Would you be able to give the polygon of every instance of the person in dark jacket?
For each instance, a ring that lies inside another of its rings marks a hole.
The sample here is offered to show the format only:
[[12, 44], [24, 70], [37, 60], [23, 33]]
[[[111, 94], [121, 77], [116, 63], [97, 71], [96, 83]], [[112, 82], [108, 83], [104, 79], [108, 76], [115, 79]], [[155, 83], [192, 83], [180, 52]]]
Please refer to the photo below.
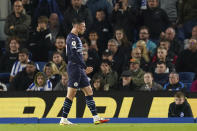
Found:
[[6, 51], [5, 54], [2, 55], [0, 59], [0, 72], [11, 72], [12, 66], [14, 63], [14, 62], [18, 60], [18, 55], [20, 46], [19, 39], [20, 38], [15, 37], [11, 37], [11, 39], [10, 37], [8, 41], [9, 45], [9, 51]]
[[179, 74], [175, 72], [171, 72], [169, 76], [169, 82], [165, 84], [163, 89], [167, 91], [186, 91], [186, 87], [185, 84], [180, 81], [179, 80]]
[[36, 64], [32, 61], [28, 62], [28, 63], [26, 67], [23, 71], [18, 73], [14, 78], [10, 84], [10, 87], [7, 89], [10, 91], [24, 91], [28, 88], [31, 83], [33, 83], [34, 79], [35, 76], [38, 71], [36, 68]]
[[160, 35], [161, 32], [166, 30], [165, 29], [169, 26], [170, 26], [170, 22], [168, 17], [166, 13], [163, 9], [162, 9], [157, 6], [159, 5], [158, 0], [148, 0], [148, 8], [147, 10], [143, 10], [141, 16], [141, 22], [142, 22], [141, 24], [146, 26], [150, 28], [150, 37], [152, 40], [156, 40], [157, 41], [159, 39]]
[[169, 117], [193, 117], [192, 109], [191, 109], [190, 105], [187, 101], [184, 94], [182, 92], [178, 92], [174, 95], [175, 99], [174, 102], [171, 103], [169, 107], [168, 116]]
[[51, 43], [52, 37], [50, 30], [47, 28], [48, 20], [48, 18], [46, 16], [42, 16], [38, 18], [38, 25], [36, 31], [34, 31], [31, 35], [30, 41], [29, 44], [29, 49], [32, 54], [32, 60], [35, 61], [40, 61], [47, 62], [49, 57], [48, 54], [49, 56], [49, 51], [52, 45]]
[[119, 27], [123, 28], [129, 41], [133, 41], [135, 37], [134, 36], [134, 29], [135, 31], [137, 21], [138, 21], [134, 11], [128, 6], [128, 2], [126, 1], [122, 1], [120, 2], [115, 4], [115, 6], [112, 12], [111, 18], [111, 22], [114, 29], [117, 27]]
[[193, 72], [197, 73], [197, 40], [195, 39], [190, 39], [189, 42], [189, 48], [181, 52], [179, 56], [178, 57], [176, 64], [176, 68], [177, 72]]
[[[21, 1], [20, 0], [16, 0], [14, 3], [14, 12], [11, 13], [7, 18], [5, 23], [4, 30], [5, 34], [9, 36], [16, 36], [20, 38], [23, 44], [24, 43], [25, 43], [28, 38], [29, 28], [29, 27], [31, 23], [31, 18], [30, 16], [25, 14], [24, 11], [23, 5]], [[25, 45], [26, 44], [22, 45], [25, 46]]]
[[61, 76], [61, 80], [60, 80], [58, 84], [57, 82], [57, 84], [53, 90], [54, 91], [67, 91], [68, 75], [67, 72], [63, 72]]
[[64, 20], [63, 24], [65, 25], [66, 34], [67, 34], [71, 31], [72, 27], [72, 22], [74, 18], [79, 18], [85, 20], [85, 22], [88, 30], [91, 27], [93, 20], [91, 13], [87, 7], [83, 5], [82, 4], [82, 0], [71, 0], [71, 6], [69, 7], [68, 8], [65, 12], [64, 15]]

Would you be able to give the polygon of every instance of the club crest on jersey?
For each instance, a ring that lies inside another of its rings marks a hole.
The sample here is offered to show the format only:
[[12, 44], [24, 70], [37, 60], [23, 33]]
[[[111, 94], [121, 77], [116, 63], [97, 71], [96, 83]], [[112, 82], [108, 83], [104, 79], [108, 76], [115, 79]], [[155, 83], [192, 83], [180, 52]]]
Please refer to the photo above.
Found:
[[184, 117], [184, 113], [182, 112], [181, 111], [180, 117]]
[[74, 86], [77, 87], [78, 85], [77, 81], [76, 83], [75, 81]]
[[71, 43], [74, 48], [76, 48], [76, 41], [72, 41], [72, 43]]

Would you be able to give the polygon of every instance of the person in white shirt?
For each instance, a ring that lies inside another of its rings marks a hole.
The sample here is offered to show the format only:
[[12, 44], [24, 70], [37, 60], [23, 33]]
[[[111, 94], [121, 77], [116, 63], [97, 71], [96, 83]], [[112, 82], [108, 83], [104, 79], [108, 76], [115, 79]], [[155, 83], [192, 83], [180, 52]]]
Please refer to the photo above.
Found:
[[29, 87], [27, 90], [28, 91], [52, 91], [52, 84], [49, 79], [48, 81], [45, 75], [43, 74], [45, 73], [40, 72], [38, 72], [35, 77], [34, 81]]

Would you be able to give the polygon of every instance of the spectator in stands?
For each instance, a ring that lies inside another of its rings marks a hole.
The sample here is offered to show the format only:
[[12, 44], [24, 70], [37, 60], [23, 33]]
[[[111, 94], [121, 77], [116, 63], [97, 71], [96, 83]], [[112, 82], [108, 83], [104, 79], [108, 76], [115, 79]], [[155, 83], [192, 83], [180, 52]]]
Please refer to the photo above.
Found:
[[115, 34], [115, 39], [116, 39], [120, 47], [119, 47], [122, 51], [123, 49], [124, 55], [125, 53], [125, 57], [128, 61], [130, 57], [130, 55], [129, 57], [131, 50], [131, 44], [128, 40], [126, 34], [124, 33], [124, 29], [122, 28], [117, 28], [116, 27], [115, 32], [114, 36]]
[[89, 34], [88, 39], [89, 37], [90, 46], [89, 47], [90, 49], [94, 49], [95, 50], [99, 53], [99, 50], [100, 44], [98, 40], [98, 38], [99, 40], [98, 35], [96, 31], [90, 31]]
[[120, 27], [123, 28], [129, 41], [133, 41], [135, 37], [134, 36], [134, 31], [136, 27], [137, 22], [137, 18], [134, 11], [128, 6], [128, 0], [124, 0], [120, 1], [116, 3], [112, 12], [112, 15], [110, 19], [113, 27], [115, 29], [116, 27]]
[[111, 62], [107, 60], [103, 60], [101, 63], [100, 68], [100, 72], [95, 74], [93, 77], [93, 80], [95, 80], [95, 78], [100, 77], [102, 77], [103, 89], [104, 91], [108, 91], [111, 90], [116, 89], [118, 77], [117, 73], [111, 69]]
[[34, 81], [29, 87], [27, 90], [28, 91], [52, 91], [52, 84], [49, 79], [48, 81], [45, 75], [43, 74], [45, 73], [39, 72], [38, 72], [35, 77], [34, 80]]
[[26, 67], [23, 71], [18, 73], [14, 78], [10, 84], [9, 90], [12, 91], [24, 91], [28, 88], [31, 83], [33, 83], [35, 76], [38, 71], [36, 68], [36, 64], [32, 61], [30, 61], [26, 66]]
[[118, 73], [120, 75], [122, 72], [124, 66], [126, 62], [126, 58], [124, 56], [124, 52], [122, 52], [122, 51], [119, 47], [119, 46], [118, 42], [114, 39], [110, 39], [108, 42], [108, 50], [112, 52], [113, 58], [111, 62], [113, 62], [112, 65], [112, 69]]
[[160, 8], [164, 10], [167, 14], [171, 23], [176, 24], [177, 19], [178, 15], [178, 8], [179, 0], [159, 0]]
[[106, 44], [111, 37], [112, 39], [112, 27], [107, 18], [105, 17], [107, 17], [104, 10], [97, 10], [96, 13], [96, 19], [92, 25], [91, 30], [93, 29], [94, 30], [98, 33], [99, 41], [100, 45], [99, 47], [99, 51], [102, 52], [107, 48], [107, 44]]
[[81, 39], [83, 46], [83, 50], [88, 52], [88, 55], [87, 64], [92, 65], [90, 66], [94, 67], [94, 69], [92, 73], [89, 75], [93, 74], [99, 70], [100, 63], [100, 59], [98, 54], [95, 49], [92, 48], [92, 49], [89, 48], [89, 44], [85, 39]]
[[88, 8], [89, 8], [91, 12], [93, 17], [95, 16], [97, 10], [101, 9], [106, 11], [107, 15], [110, 15], [112, 11], [113, 8], [111, 4], [106, 0], [88, 0], [86, 4]]
[[183, 39], [189, 38], [191, 37], [191, 33], [193, 26], [197, 25], [197, 18], [196, 20], [197, 16], [196, 9], [197, 5], [197, 1], [189, 0], [182, 0], [180, 1], [179, 12], [179, 20], [178, 18], [179, 27], [182, 27], [183, 31], [182, 33], [184, 33]]
[[66, 48], [66, 41], [64, 37], [63, 36], [59, 36], [56, 38], [55, 45], [55, 49], [56, 47], [55, 52], [59, 52], [65, 61], [67, 61]]
[[176, 64], [176, 68], [177, 72], [192, 72], [197, 73], [197, 60], [196, 62], [197, 58], [197, 40], [195, 39], [190, 39], [189, 42], [189, 48], [181, 52], [181, 53], [178, 57]]
[[147, 10], [143, 10], [141, 16], [141, 21], [142, 23], [140, 24], [147, 26], [150, 30], [150, 36], [151, 40], [152, 40], [157, 43], [159, 39], [159, 37], [161, 32], [166, 30], [166, 29], [170, 24], [169, 18], [168, 17], [166, 13], [163, 9], [159, 8], [159, 5], [158, 0], [148, 0], [148, 8]]
[[29, 61], [29, 53], [27, 49], [25, 48], [21, 50], [18, 55], [18, 60], [13, 64], [12, 69], [10, 75], [10, 81], [9, 79], [10, 83], [16, 75], [20, 72], [23, 71], [23, 70], [26, 66]]
[[7, 86], [4, 84], [0, 82], [0, 92], [3, 91], [7, 91]]
[[[195, 26], [194, 26], [192, 30], [192, 34], [191, 39], [195, 39], [197, 40], [197, 25]], [[190, 39], [186, 39], [184, 43], [185, 43], [184, 49], [188, 49], [189, 47], [189, 41]]]
[[18, 60], [18, 56], [19, 50], [20, 45], [19, 38], [15, 37], [11, 37], [11, 39], [10, 37], [8, 41], [9, 45], [9, 51], [6, 51], [5, 54], [4, 53], [0, 59], [0, 72], [11, 72], [12, 66], [14, 63], [14, 62]]
[[134, 48], [131, 53], [131, 58], [139, 59], [140, 61], [140, 68], [144, 70], [144, 71], [148, 71], [149, 69], [149, 62], [146, 62], [144, 58], [144, 56], [142, 56], [141, 50], [138, 48]]
[[174, 102], [171, 103], [169, 107], [168, 116], [169, 117], [182, 117], [180, 118], [187, 117], [193, 117], [193, 115], [190, 105], [187, 101], [186, 97], [185, 96], [182, 92], [177, 92], [174, 96], [175, 100], [174, 98]]
[[60, 83], [59, 81], [53, 90], [54, 91], [67, 91], [68, 75], [67, 72], [63, 72], [61, 76], [61, 78]]
[[5, 34], [9, 36], [9, 37], [12, 36], [16, 36], [20, 38], [22, 43], [22, 46], [25, 46], [25, 42], [28, 38], [29, 31], [29, 27], [31, 23], [31, 19], [29, 15], [25, 14], [24, 11], [22, 3], [20, 0], [16, 0], [14, 3], [14, 7], [13, 11], [7, 18], [5, 23], [4, 30]]
[[83, 50], [83, 58], [85, 62], [86, 66], [91, 67], [93, 67], [93, 72], [92, 72], [89, 74], [88, 75], [90, 78], [98, 71], [99, 67], [99, 61], [96, 61], [98, 60], [91, 58], [93, 57], [89, 57], [88, 52], [87, 50]]
[[192, 83], [190, 91], [193, 92], [197, 92], [197, 80], [196, 80]]
[[32, 54], [32, 60], [34, 61], [38, 61], [47, 62], [49, 57], [49, 51], [52, 45], [51, 42], [52, 36], [50, 31], [47, 27], [48, 22], [48, 18], [46, 16], [42, 16], [38, 18], [38, 25], [36, 29], [31, 35], [31, 36], [29, 44], [29, 49]]
[[179, 81], [179, 74], [175, 72], [171, 72], [169, 76], [169, 82], [164, 85], [164, 90], [169, 91], [186, 91], [186, 87], [183, 83]]
[[159, 83], [158, 85], [155, 81], [154, 83], [154, 79], [152, 73], [148, 72], [144, 74], [144, 81], [145, 85], [144, 85], [139, 89], [142, 91], [158, 91], [163, 90], [163, 88]]
[[169, 58], [167, 56], [168, 54], [166, 53], [168, 53], [166, 49], [162, 47], [159, 47], [157, 50], [157, 56], [154, 57], [152, 61], [152, 70], [153, 72], [157, 72], [155, 69], [158, 62], [164, 62], [166, 64], [168, 71], [165, 73], [168, 73], [176, 70], [175, 69], [173, 62], [172, 64], [173, 61]]
[[39, 0], [21, 0], [23, 5], [23, 7], [26, 13], [27, 14], [31, 16], [31, 18], [33, 18], [36, 6], [37, 6]]
[[[143, 26], [140, 28], [139, 35], [139, 39], [145, 41], [146, 45], [146, 47], [148, 51], [150, 54], [150, 56], [153, 56], [154, 55], [156, 51], [156, 46], [157, 48], [156, 44], [149, 39], [150, 35], [149, 30], [149, 28], [145, 26]], [[136, 48], [136, 43], [134, 43], [133, 46], [133, 48]]]
[[156, 66], [156, 68], [154, 74], [154, 78], [155, 82], [163, 86], [164, 84], [168, 82], [169, 70], [167, 67], [165, 62], [158, 62]]
[[135, 88], [133, 84], [131, 75], [132, 75], [131, 71], [127, 70], [129, 71], [123, 71], [123, 73], [121, 75], [121, 79], [122, 79], [120, 87], [119, 87], [121, 91], [133, 91]]
[[54, 89], [58, 82], [60, 81], [61, 75], [58, 74], [54, 74], [51, 66], [51, 63], [47, 63], [44, 67], [43, 69], [43, 73], [46, 75], [47, 79], [49, 79], [52, 83], [52, 88]]
[[62, 74], [60, 73], [66, 72], [66, 67], [67, 67], [66, 63], [63, 59], [63, 58], [59, 52], [54, 52], [56, 53], [53, 53], [52, 61], [50, 62], [51, 64], [53, 75], [59, 74], [60, 75]]
[[[170, 44], [171, 46], [170, 41], [166, 40], [167, 39], [163, 39], [161, 40], [160, 41], [160, 47], [165, 48], [167, 51], [167, 56], [166, 57], [174, 64], [175, 64], [177, 59], [177, 55], [171, 50], [170, 49]], [[155, 55], [154, 57], [156, 57]]]
[[66, 33], [67, 35], [70, 31], [72, 27], [72, 22], [74, 18], [78, 18], [79, 17], [84, 20], [85, 20], [86, 26], [87, 26], [87, 30], [91, 27], [93, 20], [91, 13], [87, 7], [83, 5], [82, 4], [82, 0], [71, 0], [71, 6], [69, 7], [68, 8], [65, 12], [64, 15], [64, 23], [63, 23], [65, 26]]
[[141, 40], [140, 40], [136, 43], [136, 47], [140, 49], [142, 54], [142, 56], [146, 62], [150, 62], [150, 55], [148, 54], [150, 54], [148, 50], [147, 49], [145, 41]]
[[54, 44], [55, 42], [57, 37], [59, 36], [63, 36], [64, 34], [63, 28], [60, 22], [59, 21], [58, 14], [56, 13], [52, 13], [49, 18], [49, 22], [48, 26], [52, 36], [51, 43]]
[[167, 28], [164, 34], [162, 33], [163, 34], [163, 38], [161, 39], [165, 39], [169, 41], [170, 43], [170, 50], [169, 48], [170, 51], [175, 53], [177, 55], [181, 54], [180, 53], [183, 49], [183, 42], [182, 42], [175, 37], [176, 35], [175, 29], [171, 27]]
[[130, 70], [132, 75], [131, 75], [133, 87], [134, 90], [139, 90], [142, 85], [144, 84], [143, 77], [145, 72], [140, 68], [140, 61], [138, 59], [132, 58], [134, 59], [130, 59], [130, 66], [129, 70]]
[[95, 91], [104, 91], [103, 88], [102, 77], [100, 76], [95, 76], [93, 80], [92, 79], [93, 83], [92, 81], [92, 86]]

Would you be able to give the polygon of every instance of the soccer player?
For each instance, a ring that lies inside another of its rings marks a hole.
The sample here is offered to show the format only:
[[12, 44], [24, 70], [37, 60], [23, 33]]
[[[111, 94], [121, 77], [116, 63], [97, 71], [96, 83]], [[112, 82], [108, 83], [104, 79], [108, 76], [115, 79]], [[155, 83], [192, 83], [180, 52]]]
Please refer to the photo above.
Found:
[[67, 49], [68, 63], [67, 70], [69, 79], [68, 80], [68, 86], [67, 95], [64, 102], [63, 107], [63, 112], [62, 117], [60, 123], [60, 125], [68, 125], [73, 124], [67, 118], [69, 112], [72, 105], [72, 101], [76, 94], [78, 88], [79, 89], [80, 88], [83, 92], [85, 96], [86, 102], [93, 116], [93, 120], [95, 124], [97, 124], [104, 123], [109, 121], [109, 119], [100, 118], [97, 114], [96, 107], [95, 103], [93, 99], [93, 92], [90, 83], [86, 74], [92, 73], [93, 69], [92, 67], [86, 67], [82, 54], [82, 43], [78, 35], [82, 35], [85, 31], [86, 27], [84, 21], [79, 19], [74, 19], [72, 25], [73, 23], [73, 29], [72, 27], [71, 33], [68, 34], [66, 42], [67, 44]]

